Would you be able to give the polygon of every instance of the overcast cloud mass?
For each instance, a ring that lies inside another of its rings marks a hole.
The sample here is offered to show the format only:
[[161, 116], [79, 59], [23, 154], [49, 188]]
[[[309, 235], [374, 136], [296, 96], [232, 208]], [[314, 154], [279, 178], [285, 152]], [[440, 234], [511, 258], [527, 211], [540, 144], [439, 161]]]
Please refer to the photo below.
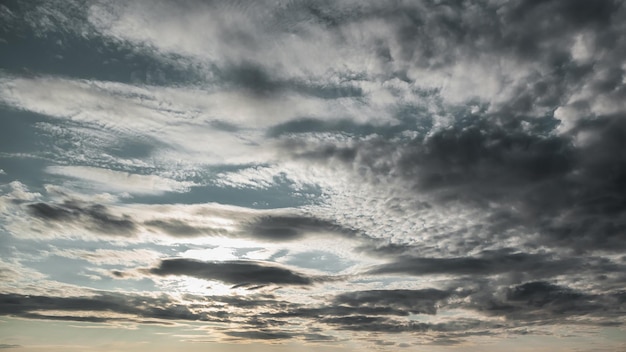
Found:
[[626, 351], [626, 43], [626, 3], [620, 0], [456, 1], [225, 1], [9, 0], [0, 2], [0, 349], [20, 351], [398, 351]]

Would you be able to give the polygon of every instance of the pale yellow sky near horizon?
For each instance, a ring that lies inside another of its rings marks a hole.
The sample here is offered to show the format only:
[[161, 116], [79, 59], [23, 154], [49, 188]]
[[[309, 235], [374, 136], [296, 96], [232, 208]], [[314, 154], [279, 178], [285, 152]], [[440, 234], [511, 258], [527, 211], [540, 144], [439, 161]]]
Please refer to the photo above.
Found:
[[[174, 350], [184, 352], [241, 352], [253, 350], [257, 352], [362, 352], [364, 348], [368, 350], [387, 350], [382, 346], [376, 346], [373, 342], [376, 338], [376, 334], [362, 334], [357, 337], [345, 333], [349, 341], [341, 341], [341, 346], [335, 346], [332, 342], [315, 344], [292, 341], [284, 343], [258, 342], [247, 343], [219, 342], [207, 332], [201, 324], [189, 324], [174, 327], [154, 325], [134, 325], [118, 326], [76, 322], [33, 320], [5, 317], [0, 320], [0, 349], [19, 352], [43, 351], [52, 352], [78, 351], [85, 352], [162, 352]], [[583, 327], [578, 327], [577, 336], [568, 335], [566, 331], [574, 332], [575, 327], [569, 326], [555, 331], [555, 327], [546, 327], [551, 335], [520, 335], [503, 338], [475, 337], [470, 339], [468, 343], [451, 346], [417, 345], [404, 348], [393, 347], [402, 351], [431, 351], [435, 352], [452, 351], [487, 352], [505, 351], [510, 352], [555, 352], [585, 352], [589, 351], [614, 352], [623, 351], [626, 347], [626, 334], [617, 327], [608, 327], [592, 333]], [[395, 335], [399, 342], [411, 343], [409, 335]]]

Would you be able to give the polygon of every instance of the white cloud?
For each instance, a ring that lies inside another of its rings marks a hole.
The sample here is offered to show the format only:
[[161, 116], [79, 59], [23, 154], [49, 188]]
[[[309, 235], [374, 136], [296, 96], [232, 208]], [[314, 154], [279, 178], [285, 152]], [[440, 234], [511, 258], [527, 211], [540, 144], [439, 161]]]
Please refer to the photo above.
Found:
[[36, 192], [30, 192], [27, 186], [19, 181], [14, 181], [8, 184], [11, 191], [6, 196], [12, 199], [22, 201], [31, 201], [41, 196], [41, 194]]
[[[389, 79], [392, 72], [405, 71], [415, 82], [411, 88], [439, 89], [448, 103], [460, 103], [476, 98], [497, 103], [505, 101], [514, 93], [505, 88], [514, 86], [521, 79], [537, 71], [537, 67], [522, 64], [514, 58], [485, 56], [463, 57], [461, 51], [455, 52], [449, 48], [454, 58], [452, 65], [430, 65], [426, 67], [416, 64], [417, 58], [428, 57], [419, 44], [413, 43], [414, 49], [400, 39], [397, 33], [401, 25], [375, 16], [339, 21], [332, 32], [322, 22], [304, 7], [292, 6], [287, 3], [269, 4], [258, 2], [225, 6], [206, 4], [188, 7], [161, 1], [147, 3], [141, 2], [92, 6], [90, 20], [97, 29], [106, 35], [138, 44], [152, 46], [164, 53], [181, 53], [202, 63], [209, 62], [222, 66], [246, 62], [257, 64], [277, 79], [298, 79], [323, 85], [345, 80], [338, 73], [349, 73], [360, 78], [352, 82], [368, 87], [367, 109], [354, 111], [348, 116], [358, 119], [367, 116], [374, 120], [388, 120], [383, 108], [398, 102], [394, 99], [388, 100], [389, 91], [380, 88]], [[386, 6], [376, 2], [359, 2], [358, 10], [364, 13], [384, 13]], [[348, 14], [355, 10], [355, 4], [349, 1], [332, 4], [335, 14]], [[478, 7], [469, 7], [461, 20], [475, 20], [484, 15]], [[375, 55], [383, 42], [387, 46], [392, 60], [385, 60]], [[437, 28], [429, 28], [436, 20], [434, 16], [425, 18], [425, 35]], [[417, 3], [407, 7], [425, 10], [424, 5]], [[422, 100], [413, 94], [407, 97], [413, 101]], [[248, 101], [245, 105], [258, 108], [258, 104]], [[375, 83], [379, 88], [371, 87], [370, 83]], [[206, 75], [211, 82], [211, 72]], [[435, 46], [447, 44], [436, 42]]]
[[80, 186], [99, 190], [118, 193], [141, 194], [160, 194], [166, 192], [186, 192], [195, 183], [184, 181], [178, 181], [154, 175], [142, 175], [91, 167], [77, 166], [50, 166], [45, 169], [47, 173], [69, 177], [81, 180]]
[[239, 188], [251, 188], [266, 189], [276, 185], [275, 178], [280, 176], [281, 168], [275, 167], [256, 166], [254, 167], [247, 168], [234, 172], [223, 172], [216, 175], [216, 184]]
[[[265, 139], [265, 129], [273, 125], [304, 117], [315, 117], [323, 120], [339, 117], [349, 117], [359, 122], [378, 121], [392, 121], [385, 109], [394, 102], [369, 103], [347, 98], [329, 100], [286, 92], [276, 96], [263, 98], [251, 96], [244, 92], [232, 91], [213, 91], [196, 88], [135, 86], [112, 82], [73, 80], [52, 77], [36, 78], [4, 77], [0, 91], [0, 100], [14, 107], [77, 123], [70, 126], [54, 126], [44, 123], [37, 125], [52, 134], [71, 132], [72, 137], [79, 139], [76, 143], [94, 147], [93, 151], [77, 145], [77, 149], [68, 156], [74, 162], [100, 160], [105, 163], [118, 162], [123, 165], [140, 166], [148, 161], [129, 159], [102, 154], [102, 148], [120, 138], [148, 138], [157, 142], [152, 156], [161, 164], [176, 169], [182, 162], [189, 165], [263, 163], [275, 160], [276, 156], [272, 147]], [[234, 125], [239, 131], [224, 131], [214, 127], [213, 121], [222, 121]]]
[[[266, 67], [281, 68], [281, 73], [290, 76], [319, 76], [327, 73], [328, 68], [336, 66], [339, 61], [346, 67], [357, 68], [366, 66], [369, 62], [358, 59], [367, 51], [342, 44], [331, 34], [311, 21], [296, 21], [281, 17], [281, 12], [288, 13], [291, 9], [289, 3], [271, 3], [257, 2], [228, 4], [195, 4], [195, 6], [181, 6], [165, 1], [155, 1], [150, 3], [138, 2], [112, 4], [108, 6], [93, 5], [90, 9], [90, 20], [98, 30], [107, 35], [139, 44], [148, 44], [164, 52], [181, 54], [220, 64], [246, 62], [252, 58]], [[197, 35], [189, 36], [190, 31]], [[309, 18], [310, 14], [302, 13]]]
[[14, 210], [14, 203], [32, 201], [41, 197], [41, 194], [37, 192], [31, 192], [26, 185], [18, 181], [14, 181], [8, 184], [0, 185], [0, 191], [5, 194], [0, 196], [0, 218], [8, 218]]
[[134, 266], [138, 264], [143, 265], [147, 265], [151, 264], [159, 258], [165, 256], [162, 254], [153, 250], [143, 249], [126, 250], [120, 249], [99, 249], [93, 250], [71, 249], [62, 249], [56, 248], [49, 253], [51, 254], [68, 258], [85, 260], [91, 263], [99, 265], [111, 265]]

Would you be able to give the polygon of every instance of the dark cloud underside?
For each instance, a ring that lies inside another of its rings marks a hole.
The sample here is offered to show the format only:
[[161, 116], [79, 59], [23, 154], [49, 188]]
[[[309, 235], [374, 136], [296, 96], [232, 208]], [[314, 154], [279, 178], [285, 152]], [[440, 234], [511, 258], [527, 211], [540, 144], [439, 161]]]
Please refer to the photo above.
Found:
[[[442, 203], [459, 201], [474, 207], [480, 207], [493, 214], [492, 230], [495, 236], [505, 228], [525, 227], [530, 231], [538, 231], [542, 236], [543, 244], [551, 246], [567, 246], [577, 250], [592, 249], [623, 250], [626, 213], [624, 154], [617, 151], [625, 149], [626, 134], [625, 115], [599, 117], [592, 122], [584, 122], [571, 134], [557, 136], [547, 131], [540, 130], [542, 121], [508, 121], [493, 117], [486, 119], [467, 117], [456, 125], [428, 136], [394, 143], [380, 139], [368, 140], [351, 147], [325, 145], [311, 148], [305, 144], [295, 148], [293, 139], [286, 145], [297, 157], [323, 162], [330, 159], [343, 162], [354, 168], [366, 168], [377, 174], [395, 178], [410, 192], [432, 194]], [[574, 138], [584, 132], [596, 137], [579, 146]], [[533, 132], [533, 127], [540, 131]]]
[[152, 274], [163, 276], [170, 275], [185, 275], [203, 279], [223, 281], [223, 282], [238, 285], [262, 285], [266, 284], [293, 285], [310, 285], [314, 283], [314, 279], [305, 275], [280, 267], [261, 263], [242, 261], [218, 262], [204, 262], [195, 260], [179, 258], [181, 259], [169, 259], [161, 261], [158, 267], [148, 270]]
[[136, 228], [136, 224], [127, 216], [116, 216], [111, 214], [108, 210], [106, 206], [98, 204], [85, 205], [69, 201], [62, 204], [35, 203], [26, 205], [28, 210], [34, 217], [51, 222], [59, 222], [78, 223], [88, 228], [107, 235], [123, 235], [125, 236], [134, 235]]

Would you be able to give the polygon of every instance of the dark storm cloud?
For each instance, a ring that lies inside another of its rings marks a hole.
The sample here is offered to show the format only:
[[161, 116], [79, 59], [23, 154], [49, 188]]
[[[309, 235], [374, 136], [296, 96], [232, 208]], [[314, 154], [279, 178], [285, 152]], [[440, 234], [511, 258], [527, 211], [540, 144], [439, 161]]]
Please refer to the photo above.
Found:
[[[328, 142], [315, 146], [294, 137], [284, 140], [285, 150], [298, 158], [326, 163], [330, 161], [341, 162], [357, 170], [367, 170], [376, 175], [394, 178], [409, 191], [434, 197], [439, 205], [454, 201], [481, 208], [492, 215], [484, 231], [494, 244], [505, 238], [508, 230], [520, 229], [524, 232], [539, 233], [541, 237], [526, 245], [566, 248], [582, 251], [596, 249], [619, 251], [625, 249], [626, 217], [626, 157], [618, 151], [626, 149], [626, 114], [621, 103], [626, 96], [622, 63], [626, 45], [622, 35], [626, 11], [621, 1], [541, 1], [496, 3], [478, 1], [474, 2], [430, 2], [405, 5], [374, 11], [366, 6], [348, 15], [342, 12], [324, 12], [336, 26], [366, 18], [390, 18], [399, 50], [383, 50], [386, 56], [380, 60], [392, 62], [397, 66], [441, 69], [465, 62], [468, 58], [499, 57], [531, 64], [534, 68], [509, 85], [510, 99], [491, 105], [489, 113], [462, 111], [453, 115], [454, 121], [449, 127], [419, 133], [417, 137], [372, 138], [341, 144]], [[306, 122], [278, 125], [272, 133], [277, 136], [297, 130], [321, 131], [335, 127]], [[589, 59], [580, 61], [572, 57], [572, 47], [583, 34], [593, 43]], [[582, 116], [559, 121], [554, 115], [554, 110], [564, 106], [574, 107]], [[599, 114], [591, 108], [601, 98], [613, 113]], [[482, 245], [482, 241], [464, 241], [464, 250], [471, 250]], [[570, 130], [561, 130], [562, 125], [574, 125]], [[570, 101], [578, 93], [578, 101]]]
[[264, 241], [279, 242], [301, 239], [307, 236], [325, 234], [355, 238], [360, 236], [357, 231], [340, 225], [334, 221], [308, 216], [294, 214], [250, 216], [248, 220], [242, 220], [240, 229], [232, 231], [217, 227], [198, 226], [182, 220], [163, 217], [158, 217], [148, 221], [140, 222], [125, 214], [119, 216], [112, 214], [105, 205], [71, 200], [67, 200], [61, 203], [48, 203], [40, 202], [26, 205], [26, 209], [30, 215], [39, 219], [53, 223], [70, 223], [105, 234], [114, 235], [134, 235], [141, 225], [151, 229], [156, 229], [170, 236], [180, 238], [187, 238], [205, 236], [222, 236], [252, 238]]
[[309, 82], [294, 80], [284, 80], [276, 78], [276, 75], [253, 63], [244, 63], [237, 65], [232, 65], [228, 67], [220, 68], [214, 67], [214, 73], [219, 79], [220, 83], [227, 87], [231, 87], [235, 89], [242, 90], [254, 96], [261, 97], [265, 97], [292, 92], [307, 96], [311, 96], [323, 99], [335, 99], [345, 97], [360, 97], [364, 94], [361, 88], [350, 85], [334, 85], [326, 83], [320, 84]]
[[224, 335], [246, 340], [286, 340], [296, 338], [300, 338], [306, 341], [333, 341], [337, 339], [332, 336], [316, 333], [304, 333], [290, 332], [268, 329], [257, 329], [253, 330], [227, 331], [222, 332]]
[[511, 1], [503, 3], [484, 1], [461, 2], [451, 1], [408, 2], [389, 6], [382, 6], [376, 3], [356, 7], [334, 7], [325, 2], [308, 3], [288, 7], [289, 12], [277, 12], [277, 16], [285, 16], [285, 25], [293, 24], [295, 18], [315, 19], [314, 23], [341, 37], [341, 32], [336, 29], [368, 19], [381, 19], [393, 26], [392, 38], [401, 50], [397, 57], [393, 57], [385, 43], [381, 42], [377, 51], [383, 61], [399, 61], [427, 67], [439, 67], [451, 64], [467, 55], [474, 57], [482, 53], [514, 56], [534, 61], [549, 59], [553, 52], [564, 52], [575, 34], [586, 30], [609, 36], [601, 45], [611, 49], [611, 40], [619, 39], [607, 34], [617, 34], [623, 3], [617, 0], [605, 0], [593, 1], [578, 0], [569, 2], [553, 1]]
[[160, 229], [170, 236], [183, 238], [188, 237], [195, 237], [204, 235], [219, 234], [224, 234], [225, 232], [218, 229], [197, 227], [177, 219], [156, 219], [144, 222], [143, 224], [149, 227]]
[[152, 274], [161, 276], [174, 275], [182, 275], [211, 280], [216, 280], [236, 285], [263, 285], [267, 284], [308, 286], [313, 284], [317, 280], [315, 278], [280, 267], [259, 262], [247, 261], [205, 262], [189, 259], [178, 258], [172, 259], [162, 260], [158, 266], [147, 271]]
[[[325, 307], [296, 307], [292, 309], [276, 313], [265, 314], [264, 317], [289, 318], [303, 318], [316, 319], [322, 317], [341, 317], [357, 315], [370, 316], [407, 316], [410, 314], [409, 310], [405, 310], [390, 306], [386, 306], [370, 307], [366, 306], [360, 307], [338, 305], [333, 302], [329, 302]], [[422, 313], [426, 313], [433, 309], [426, 307]], [[415, 312], [419, 311], [420, 307], [415, 307]]]
[[[333, 340], [330, 336], [297, 332], [286, 332], [281, 326], [290, 325], [289, 320], [295, 318], [324, 323], [341, 330], [394, 333], [411, 332], [438, 332], [440, 337], [459, 338], [489, 334], [486, 329], [510, 329], [583, 316], [600, 320], [580, 320], [576, 324], [619, 324], [619, 319], [624, 313], [626, 297], [622, 291], [608, 294], [589, 294], [561, 286], [539, 281], [501, 288], [497, 288], [461, 295], [469, 298], [453, 304], [457, 307], [475, 310], [487, 315], [507, 317], [508, 322], [496, 323], [470, 319], [456, 319], [440, 323], [427, 323], [389, 318], [380, 315], [406, 316], [408, 314], [385, 314], [382, 308], [403, 310], [417, 314], [433, 314], [433, 312], [422, 312], [419, 306], [429, 301], [428, 306], [436, 301], [443, 307], [448, 306], [445, 300], [453, 294], [435, 289], [415, 290], [376, 290], [349, 292], [338, 295], [323, 308], [309, 308], [296, 304], [276, 300], [273, 295], [229, 296], [185, 296], [186, 303], [183, 305], [165, 296], [153, 297], [110, 293], [79, 297], [55, 297], [13, 294], [0, 294], [0, 315], [40, 319], [95, 322], [132, 321], [146, 323], [166, 323], [170, 321], [188, 321], [237, 322], [256, 327], [255, 330], [223, 331], [227, 336], [260, 339], [287, 339], [296, 337], [319, 340]], [[234, 307], [253, 311], [249, 313], [228, 311]], [[127, 314], [131, 317], [107, 316], [107, 313]], [[88, 315], [72, 312], [102, 312]]]
[[387, 307], [414, 314], [435, 314], [437, 310], [436, 307], [438, 302], [454, 295], [463, 295], [462, 291], [458, 293], [433, 289], [423, 289], [421, 290], [378, 290], [356, 291], [343, 293], [336, 296], [333, 301], [334, 304], [363, 308], [364, 307], [374, 308]]
[[546, 255], [519, 253], [509, 253], [503, 251], [485, 252], [480, 256], [471, 257], [433, 258], [411, 257], [401, 257], [391, 263], [380, 265], [368, 271], [369, 274], [389, 274], [398, 273], [416, 275], [448, 274], [459, 275], [489, 275], [503, 273], [517, 272], [525, 274], [541, 276], [545, 275], [550, 276], [564, 273], [573, 270], [582, 270], [587, 263], [572, 259], [559, 259]]
[[[293, 318], [312, 319], [346, 330], [396, 333], [432, 331], [443, 333], [440, 337], [461, 338], [471, 336], [488, 335], [494, 333], [492, 329], [505, 329], [509, 330], [543, 323], [584, 316], [590, 319], [580, 320], [576, 324], [595, 325], [620, 325], [619, 318], [626, 308], [626, 295], [623, 290], [601, 293], [588, 293], [543, 281], [533, 281], [511, 286], [497, 284], [495, 281], [485, 281], [483, 285], [460, 285], [458, 289], [445, 291], [436, 289], [408, 290], [372, 290], [347, 292], [339, 294], [328, 300], [323, 307], [312, 307], [294, 305], [286, 306], [279, 312], [274, 311], [260, 314], [265, 319], [289, 319]], [[475, 310], [485, 315], [506, 317], [508, 322], [496, 323], [472, 319], [455, 319], [442, 323], [423, 323], [398, 319], [389, 316], [402, 317], [412, 314], [437, 314], [437, 308], [445, 309], [452, 308]]]
[[[208, 315], [204, 313], [199, 314], [191, 312], [186, 306], [179, 304], [164, 297], [156, 298], [111, 293], [86, 297], [55, 297], [13, 294], [0, 294], [0, 314], [19, 317], [44, 319], [73, 320], [99, 322], [114, 321], [122, 318], [101, 316], [75, 316], [68, 313], [79, 311], [110, 312], [133, 315], [140, 320], [145, 318], [171, 320], [209, 320]], [[69, 314], [63, 316], [47, 315], [45, 311], [65, 311]]]
[[226, 121], [218, 120], [214, 120], [209, 122], [210, 125], [217, 130], [221, 131], [235, 133], [233, 132], [238, 132], [240, 129], [237, 125], [230, 123]]
[[111, 214], [106, 206], [99, 204], [85, 204], [74, 201], [66, 201], [60, 204], [50, 203], [34, 203], [26, 205], [28, 212], [33, 216], [42, 220], [54, 223], [76, 223], [87, 228], [104, 234], [129, 236], [134, 234], [136, 230], [136, 225], [131, 218], [125, 215], [119, 216]]
[[[259, 309], [274, 310], [289, 306], [287, 302], [278, 301], [273, 295], [261, 294], [254, 294], [243, 296], [232, 295], [224, 296], [203, 296], [185, 295], [186, 302], [182, 304], [164, 294], [157, 297], [117, 293], [99, 293], [92, 296], [80, 296], [64, 297], [27, 295], [6, 293], [0, 295], [0, 315], [41, 319], [89, 321], [93, 322], [130, 321], [145, 323], [155, 322], [154, 319], [159, 319], [159, 324], [177, 320], [188, 321], [203, 321], [222, 322], [239, 321], [248, 315], [244, 313], [234, 313], [226, 311], [231, 308], [241, 308], [251, 312], [249, 317], [255, 317], [254, 310]], [[106, 313], [128, 314], [130, 317], [107, 316]], [[103, 314], [87, 314], [73, 315], [72, 312], [98, 312]], [[284, 323], [276, 320], [273, 325], [279, 325]], [[57, 312], [65, 312], [65, 315], [58, 315]], [[56, 314], [48, 314], [49, 310]]]
[[[234, 337], [262, 339], [285, 339], [298, 336], [305, 339], [328, 340], [333, 338], [324, 335], [303, 333], [284, 333], [279, 327], [289, 322], [273, 319], [259, 319], [257, 311], [276, 311], [293, 305], [286, 302], [276, 300], [273, 295], [264, 294], [216, 296], [204, 296], [184, 295], [184, 304], [164, 295], [156, 297], [116, 293], [105, 293], [92, 296], [61, 297], [14, 294], [0, 294], [0, 315], [36, 319], [103, 323], [121, 321], [135, 322], [145, 324], [170, 324], [176, 321], [186, 321], [243, 324], [253, 326], [258, 335], [250, 331], [229, 335]], [[232, 308], [239, 309], [237, 313], [233, 312]]]
[[33, 203], [26, 206], [29, 213], [33, 216], [42, 220], [61, 224], [65, 222], [75, 224], [104, 234], [115, 235], [134, 235], [137, 231], [139, 224], [153, 229], [159, 229], [169, 236], [181, 238], [216, 235], [222, 235], [226, 233], [224, 230], [217, 228], [206, 228], [193, 226], [181, 220], [175, 219], [156, 219], [143, 222], [139, 222], [127, 215], [118, 216], [111, 214], [106, 206], [99, 204], [88, 203], [71, 200], [67, 200], [62, 203]]
[[[424, 257], [404, 255], [395, 255], [390, 263], [374, 266], [366, 273], [375, 275], [398, 274], [417, 276], [440, 275], [452, 275], [462, 280], [478, 280], [494, 274], [513, 282], [544, 279], [563, 275], [567, 275], [573, 278], [579, 275], [593, 277], [598, 280], [604, 281], [602, 285], [608, 288], [612, 285], [622, 285], [625, 279], [622, 274], [626, 268], [623, 261], [597, 256], [587, 256], [547, 254], [532, 254], [521, 252], [512, 252], [507, 250], [499, 251], [485, 251], [475, 256], [441, 257]], [[472, 286], [469, 282], [459, 282], [459, 287]], [[390, 257], [387, 253], [380, 257]], [[612, 277], [608, 280], [607, 275]]]
[[341, 236], [352, 237], [357, 237], [357, 232], [342, 226], [332, 221], [314, 217], [291, 214], [283, 215], [268, 215], [256, 216], [242, 222], [241, 229], [234, 231], [228, 231], [222, 228], [203, 227], [192, 225], [182, 220], [165, 218], [146, 221], [143, 225], [163, 231], [170, 236], [177, 237], [218, 236], [253, 238], [258, 240], [274, 242], [292, 241], [313, 235], [318, 235], [324, 233]]
[[471, 297], [471, 302], [468, 307], [490, 315], [504, 316], [512, 322], [522, 325], [555, 321], [562, 321], [566, 318], [573, 318], [582, 316], [601, 319], [597, 324], [622, 324], [619, 320], [626, 310], [626, 304], [623, 291], [609, 292], [601, 294], [587, 293], [564, 286], [558, 285], [543, 281], [533, 281], [499, 290], [484, 291]]
[[225, 335], [244, 339], [261, 340], [265, 340], [288, 339], [293, 338], [293, 335], [289, 333], [272, 331], [225, 331], [224, 333]]
[[[556, 1], [522, 1], [512, 2], [504, 7], [502, 17], [506, 22], [508, 27], [501, 35], [496, 43], [504, 49], [513, 50], [515, 54], [531, 60], [548, 57], [555, 52], [565, 51], [572, 35], [580, 31], [587, 30], [597, 33], [601, 38], [617, 29], [619, 24], [623, 2], [615, 0], [603, 0], [590, 2], [582, 0], [564, 2]], [[600, 45], [608, 47], [611, 43], [607, 37]], [[558, 46], [549, 49], [545, 46], [547, 42]], [[549, 28], [536, 26], [541, 23]]]
[[[328, 144], [315, 146], [292, 139], [286, 141], [285, 148], [296, 157], [321, 162], [334, 160], [360, 170], [366, 169], [375, 174], [392, 178], [412, 192], [433, 196], [441, 205], [452, 201], [483, 209], [492, 215], [489, 230], [496, 239], [507, 229], [521, 227], [540, 232], [542, 244], [566, 246], [579, 250], [592, 249], [623, 250], [626, 242], [623, 236], [626, 226], [626, 156], [617, 151], [626, 149], [626, 115], [600, 117], [581, 124], [570, 134], [555, 135], [548, 119], [533, 119], [522, 121], [503, 120], [493, 117], [466, 116], [449, 128], [433, 132], [430, 136], [392, 142], [380, 139], [358, 141], [349, 146]], [[582, 145], [575, 139], [583, 133], [591, 137]]]
[[[537, 2], [514, 2], [506, 6], [502, 16], [507, 26], [494, 44], [496, 53], [503, 52], [530, 62], [540, 62], [546, 69], [546, 74], [529, 75], [515, 87], [514, 98], [500, 109], [502, 113], [515, 114], [522, 114], [537, 107], [553, 108], [565, 102], [574, 90], [579, 89], [580, 85], [589, 80], [600, 70], [608, 68], [619, 68], [619, 57], [626, 47], [619, 39], [624, 16], [623, 1], [600, 1], [596, 2], [580, 1], [567, 2], [551, 1], [539, 1]], [[589, 35], [594, 41], [595, 50], [607, 50], [607, 55], [595, 57], [592, 63], [579, 63], [572, 60], [570, 50], [579, 34]]]
[[[471, 291], [462, 291], [458, 293], [448, 293], [432, 289], [430, 290], [382, 290], [347, 292], [326, 303], [321, 307], [294, 306], [290, 309], [282, 311], [262, 314], [263, 317], [285, 319], [297, 318], [321, 321], [331, 325], [338, 325], [347, 330], [362, 331], [376, 331], [399, 332], [424, 331], [428, 330], [437, 331], [462, 331], [466, 328], [467, 320], [453, 321], [443, 324], [420, 324], [401, 319], [394, 319], [390, 317], [407, 317], [413, 314], [419, 314], [436, 315], [438, 307], [459, 306], [447, 302], [447, 298], [458, 297], [468, 297]], [[481, 323], [477, 320], [471, 323], [472, 328], [479, 327]], [[361, 300], [357, 297], [366, 295], [366, 300]], [[395, 302], [388, 301], [389, 298], [398, 298]], [[368, 301], [360, 305], [358, 301]], [[465, 305], [460, 306], [464, 308], [472, 308]], [[433, 292], [441, 292], [433, 296]], [[430, 296], [443, 297], [438, 299]]]
[[330, 299], [321, 307], [299, 306], [293, 306], [280, 312], [262, 315], [266, 317], [283, 318], [308, 318], [312, 319], [325, 318], [332, 319], [342, 317], [348, 317], [360, 316], [367, 320], [376, 316], [408, 316], [412, 314], [427, 314], [432, 315], [436, 314], [439, 303], [450, 297], [463, 297], [469, 294], [465, 292], [444, 291], [435, 289], [424, 289], [420, 290], [380, 290], [352, 291], [339, 294]]
[[461, 319], [443, 323], [424, 323], [413, 321], [404, 321], [383, 317], [379, 317], [356, 315], [352, 316], [321, 318], [321, 321], [342, 330], [390, 333], [419, 332], [436, 332], [443, 333], [459, 331], [467, 332], [471, 335], [473, 330], [488, 328], [495, 329], [504, 327], [502, 325], [479, 320]]
[[347, 143], [337, 144], [330, 142], [324, 142], [317, 144], [313, 142], [306, 141], [295, 135], [290, 135], [280, 140], [279, 147], [288, 155], [294, 158], [319, 163], [321, 166], [331, 162], [336, 162], [343, 163], [349, 166], [354, 165], [359, 155], [360, 145], [354, 145], [354, 143]]
[[256, 218], [243, 229], [245, 235], [264, 240], [275, 241], [284, 241], [300, 239], [310, 234], [321, 233], [328, 233], [354, 237], [358, 234], [356, 231], [342, 226], [332, 221], [313, 217], [294, 215], [268, 215]]
[[[576, 88], [596, 70], [608, 67], [621, 72], [621, 59], [626, 49], [626, 43], [622, 40], [623, 22], [626, 17], [623, 2], [615, 0], [588, 1], [579, 0], [570, 2], [552, 1], [511, 1], [503, 3], [484, 1], [460, 2], [451, 1], [406, 3], [388, 7], [366, 6], [352, 10], [350, 16], [341, 11], [324, 11], [339, 27], [368, 19], [384, 19], [391, 27], [391, 37], [379, 42], [375, 51], [382, 65], [387, 65], [392, 76], [408, 79], [405, 72], [413, 67], [424, 69], [445, 70], [454, 65], [474, 60], [499, 58], [528, 63], [536, 67], [536, 71], [507, 84], [515, 93], [510, 101], [503, 104], [501, 112], [514, 116], [523, 116], [537, 108], [555, 108], [567, 99]], [[571, 57], [571, 48], [580, 34], [589, 35], [594, 42], [595, 50], [606, 53], [598, 57], [599, 67], [587, 62], [574, 62]]]
[[392, 136], [406, 130], [408, 128], [407, 124], [399, 124], [387, 126], [378, 126], [371, 124], [357, 123], [349, 119], [339, 119], [325, 120], [314, 118], [301, 118], [292, 120], [270, 127], [267, 132], [267, 137], [275, 138], [290, 134], [305, 133], [320, 133], [327, 132], [336, 133], [340, 132], [356, 136], [365, 136], [375, 134], [385, 136]]

